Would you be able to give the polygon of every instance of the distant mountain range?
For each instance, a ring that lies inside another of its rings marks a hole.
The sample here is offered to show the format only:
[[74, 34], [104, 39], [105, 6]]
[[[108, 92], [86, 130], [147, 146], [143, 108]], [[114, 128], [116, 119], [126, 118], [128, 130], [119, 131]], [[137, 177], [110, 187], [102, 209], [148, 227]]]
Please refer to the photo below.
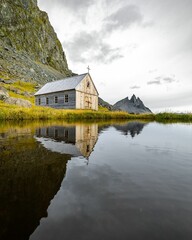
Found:
[[110, 104], [103, 100], [104, 99], [99, 98], [99, 105], [108, 108], [109, 110], [120, 111], [125, 111], [129, 113], [135, 113], [133, 114], [144, 113], [152, 113], [152, 111], [147, 107], [144, 104], [141, 100], [140, 98], [136, 98], [136, 97], [134, 94], [129, 101], [129, 98], [127, 97], [119, 101], [113, 105]]

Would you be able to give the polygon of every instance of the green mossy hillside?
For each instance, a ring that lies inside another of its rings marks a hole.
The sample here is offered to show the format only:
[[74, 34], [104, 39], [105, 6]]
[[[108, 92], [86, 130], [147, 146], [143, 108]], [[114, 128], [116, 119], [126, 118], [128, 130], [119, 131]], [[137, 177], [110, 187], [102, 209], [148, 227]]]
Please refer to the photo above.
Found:
[[16, 0], [14, 1], [2, 0], [0, 8], [0, 17], [1, 23], [0, 34], [1, 38], [8, 46], [12, 47], [17, 51], [23, 51], [27, 53], [32, 58], [44, 64], [49, 65], [60, 72], [64, 74], [68, 74], [69, 70], [68, 69], [67, 61], [61, 44], [57, 37], [55, 32], [49, 21], [47, 13], [39, 10], [38, 6], [36, 1], [28, 0]]
[[51, 81], [55, 79], [60, 79], [72, 75], [72, 72], [69, 70], [65, 54], [54, 30], [49, 21], [47, 13], [42, 11], [38, 8], [36, 0], [1, 0], [0, 9], [0, 20], [1, 24], [0, 31], [0, 75], [5, 75], [4, 77], [0, 76], [3, 79], [7, 79], [6, 76], [11, 79], [31, 82], [35, 81], [41, 84]]

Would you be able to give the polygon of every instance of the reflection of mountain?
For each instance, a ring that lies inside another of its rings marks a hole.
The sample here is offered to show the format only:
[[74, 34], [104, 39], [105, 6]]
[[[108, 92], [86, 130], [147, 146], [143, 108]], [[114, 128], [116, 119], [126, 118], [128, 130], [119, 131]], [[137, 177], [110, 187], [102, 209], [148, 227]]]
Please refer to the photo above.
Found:
[[32, 232], [34, 231], [39, 224], [39, 222], [42, 217], [46, 217], [47, 213], [47, 209], [52, 199], [59, 189], [66, 171], [66, 163], [72, 157], [69, 155], [63, 155], [49, 151], [43, 147], [33, 138], [33, 135], [28, 128], [24, 137], [19, 131], [17, 135], [14, 132], [14, 137], [7, 135], [7, 133], [1, 135], [0, 144], [1, 148], [0, 155], [0, 229], [0, 239], [6, 240], [10, 239], [19, 240], [27, 240]]
[[125, 135], [129, 135], [129, 134], [133, 137], [135, 137], [135, 135], [139, 135], [143, 129], [146, 124], [147, 123], [135, 122], [130, 122], [124, 125], [113, 125], [116, 129], [117, 130], [121, 132]]
[[40, 142], [46, 148], [54, 152], [69, 154], [73, 156], [80, 156], [89, 157], [97, 141], [98, 137], [98, 126], [97, 124], [94, 124], [90, 125], [79, 125], [67, 127], [61, 126], [57, 126], [47, 127], [37, 129], [36, 134], [36, 140]]

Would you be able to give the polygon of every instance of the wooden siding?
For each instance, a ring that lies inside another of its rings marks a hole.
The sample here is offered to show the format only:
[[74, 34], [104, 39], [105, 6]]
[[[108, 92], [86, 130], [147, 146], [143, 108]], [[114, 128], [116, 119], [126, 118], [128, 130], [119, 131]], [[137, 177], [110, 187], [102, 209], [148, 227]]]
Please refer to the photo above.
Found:
[[[39, 99], [41, 99], [40, 102], [41, 102], [40, 106], [46, 106], [59, 109], [75, 109], [76, 107], [76, 97], [75, 90], [69, 90], [71, 91], [66, 91], [54, 93], [44, 94], [45, 95], [36, 96], [36, 105], [39, 105]], [[65, 102], [65, 95], [68, 95], [68, 102]], [[59, 102], [55, 103], [55, 97], [57, 97], [58, 101]], [[47, 98], [49, 99], [48, 104], [47, 103]]]
[[[82, 92], [93, 95], [98, 96], [98, 94], [93, 82], [90, 76], [88, 75], [85, 76], [85, 77], [76, 88], [76, 90]], [[88, 81], [89, 83], [89, 88], [87, 85]]]
[[87, 109], [98, 110], [98, 94], [93, 82], [89, 75], [86, 75], [86, 76], [76, 88], [76, 108], [79, 109]]

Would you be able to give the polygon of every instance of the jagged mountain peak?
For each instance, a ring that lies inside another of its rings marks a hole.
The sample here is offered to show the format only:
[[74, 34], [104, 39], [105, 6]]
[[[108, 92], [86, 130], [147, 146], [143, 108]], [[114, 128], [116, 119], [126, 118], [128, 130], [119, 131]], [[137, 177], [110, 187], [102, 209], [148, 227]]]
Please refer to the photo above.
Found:
[[125, 111], [131, 113], [152, 113], [150, 109], [146, 107], [139, 97], [138, 98], [133, 94], [130, 100], [129, 101], [128, 97], [127, 97], [119, 101], [113, 105], [112, 109], [115, 110], [120, 110]]
[[129, 101], [129, 98], [127, 97], [123, 98], [125, 99], [120, 100], [113, 105], [110, 104], [103, 100], [104, 99], [99, 98], [99, 105], [105, 107], [106, 107], [110, 110], [116, 110], [125, 111], [129, 113], [152, 113], [152, 111], [144, 105], [144, 104], [139, 97], [136, 97], [133, 93], [133, 95]]
[[130, 100], [131, 102], [135, 103], [137, 100], [136, 96], [133, 94]]

